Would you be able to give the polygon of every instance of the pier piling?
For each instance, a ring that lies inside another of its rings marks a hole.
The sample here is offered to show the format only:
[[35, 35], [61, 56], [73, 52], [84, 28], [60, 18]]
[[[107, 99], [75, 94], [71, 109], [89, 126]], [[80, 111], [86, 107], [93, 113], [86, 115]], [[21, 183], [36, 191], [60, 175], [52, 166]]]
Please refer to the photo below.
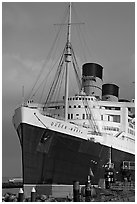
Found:
[[80, 191], [79, 193], [80, 190], [79, 181], [74, 181], [73, 184], [73, 201], [76, 202], [80, 202]]
[[88, 177], [85, 187], [85, 202], [90, 202], [91, 200], [91, 182], [89, 174]]
[[18, 195], [18, 202], [23, 202], [24, 197], [24, 193], [22, 188], [20, 188]]
[[36, 198], [36, 191], [34, 187], [33, 186], [31, 193], [31, 202], [35, 202]]

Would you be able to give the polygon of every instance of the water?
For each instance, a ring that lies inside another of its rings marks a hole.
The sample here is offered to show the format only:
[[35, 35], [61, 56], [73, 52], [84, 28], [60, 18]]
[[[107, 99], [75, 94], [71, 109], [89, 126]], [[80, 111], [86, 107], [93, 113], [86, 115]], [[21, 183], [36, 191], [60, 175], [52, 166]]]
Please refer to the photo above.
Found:
[[[9, 193], [18, 194], [19, 190], [19, 188], [4, 188], [6, 189], [2, 189], [2, 196], [7, 193]], [[9, 179], [16, 178], [20, 178], [20, 176], [15, 176], [17, 177], [2, 177], [2, 183], [7, 182], [8, 182]]]
[[2, 177], [2, 183], [6, 182], [12, 177]]
[[7, 193], [18, 194], [20, 188], [4, 188], [6, 189], [2, 189], [2, 196], [6, 194]]

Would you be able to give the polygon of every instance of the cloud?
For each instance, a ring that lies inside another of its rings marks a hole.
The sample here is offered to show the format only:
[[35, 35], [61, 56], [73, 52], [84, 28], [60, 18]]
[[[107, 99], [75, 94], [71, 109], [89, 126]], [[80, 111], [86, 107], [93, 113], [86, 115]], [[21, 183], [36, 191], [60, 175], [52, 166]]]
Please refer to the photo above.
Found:
[[3, 79], [3, 88], [11, 87], [12, 84], [13, 89], [15, 88], [14, 85], [24, 84], [28, 85], [28, 81], [29, 83], [35, 79], [37, 75], [40, 70], [43, 63], [43, 61], [38, 61], [27, 59], [23, 59], [18, 55], [3, 54], [2, 60], [3, 59], [2, 63], [3, 69], [2, 75]]
[[27, 13], [26, 10], [21, 7], [21, 4], [13, 2], [3, 2], [3, 25], [12, 26], [15, 28], [16, 27], [24, 29], [25, 28], [31, 28], [32, 22], [31, 24], [32, 20], [31, 16], [28, 11]]

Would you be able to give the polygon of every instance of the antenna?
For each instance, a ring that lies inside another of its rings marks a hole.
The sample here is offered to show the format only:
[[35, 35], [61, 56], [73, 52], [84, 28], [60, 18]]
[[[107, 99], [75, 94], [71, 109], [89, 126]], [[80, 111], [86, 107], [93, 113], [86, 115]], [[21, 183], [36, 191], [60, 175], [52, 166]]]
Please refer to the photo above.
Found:
[[24, 84], [22, 87], [22, 103], [23, 105], [25, 101], [24, 98]]
[[66, 74], [65, 81], [66, 79], [65, 88], [65, 122], [68, 118], [68, 93], [69, 89], [68, 91], [69, 83], [69, 62], [71, 62], [71, 47], [70, 43], [71, 39], [71, 1], [69, 4], [69, 11], [68, 24], [67, 37], [66, 52], [65, 56], [66, 56], [65, 60], [66, 64]]

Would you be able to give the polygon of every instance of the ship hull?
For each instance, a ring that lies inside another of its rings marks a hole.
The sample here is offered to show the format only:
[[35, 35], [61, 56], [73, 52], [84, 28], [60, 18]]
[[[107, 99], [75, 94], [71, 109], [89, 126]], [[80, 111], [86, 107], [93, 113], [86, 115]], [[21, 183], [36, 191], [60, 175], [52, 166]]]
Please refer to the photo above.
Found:
[[[24, 123], [21, 123], [18, 127], [17, 131], [19, 136], [22, 148], [23, 179], [23, 184], [30, 184], [34, 185], [41, 184], [59, 184], [72, 185], [75, 180], [79, 181], [81, 185], [85, 183], [89, 174], [89, 169], [91, 169], [91, 180], [93, 184], [98, 184], [100, 178], [104, 178], [105, 169], [105, 165], [109, 159], [109, 153], [110, 149], [109, 147], [93, 141], [86, 140], [76, 137], [48, 129], [43, 128]], [[123, 161], [134, 161], [136, 157], [132, 154], [115, 149], [112, 148], [112, 161], [115, 166], [115, 178], [118, 180], [122, 180], [125, 175], [121, 169], [121, 165]], [[130, 171], [133, 181], [134, 179], [134, 172]]]

